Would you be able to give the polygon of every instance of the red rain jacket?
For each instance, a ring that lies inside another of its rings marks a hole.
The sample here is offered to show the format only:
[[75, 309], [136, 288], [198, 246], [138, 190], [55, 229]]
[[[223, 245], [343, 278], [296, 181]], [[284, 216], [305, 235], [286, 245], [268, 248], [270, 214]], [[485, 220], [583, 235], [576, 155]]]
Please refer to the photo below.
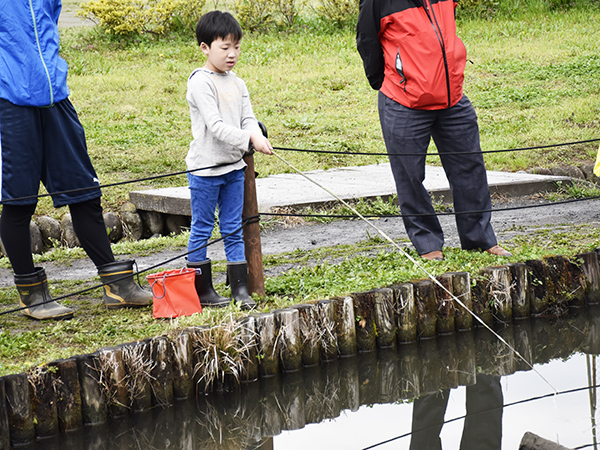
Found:
[[455, 105], [463, 96], [463, 83], [466, 60], [466, 49], [456, 34], [455, 14], [456, 2], [452, 0], [361, 0], [357, 31], [357, 48], [363, 60], [366, 75], [372, 87], [404, 106], [415, 109], [435, 110], [448, 108]]

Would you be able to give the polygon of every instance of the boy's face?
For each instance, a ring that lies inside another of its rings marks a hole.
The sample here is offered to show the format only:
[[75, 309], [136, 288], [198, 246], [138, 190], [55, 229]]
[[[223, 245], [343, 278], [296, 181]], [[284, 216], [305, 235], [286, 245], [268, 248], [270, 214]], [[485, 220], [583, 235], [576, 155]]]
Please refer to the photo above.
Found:
[[210, 46], [203, 42], [202, 42], [200, 46], [203, 52], [207, 57], [205, 68], [217, 73], [224, 73], [233, 69], [239, 58], [240, 50], [240, 42], [234, 40], [232, 36], [228, 35], [225, 39], [219, 38], [215, 39], [210, 45]]

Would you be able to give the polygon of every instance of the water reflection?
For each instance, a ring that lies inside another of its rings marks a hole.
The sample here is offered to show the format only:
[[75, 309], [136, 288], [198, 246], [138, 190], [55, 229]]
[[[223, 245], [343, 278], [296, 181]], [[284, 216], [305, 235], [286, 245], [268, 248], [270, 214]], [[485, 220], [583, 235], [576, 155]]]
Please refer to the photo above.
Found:
[[[476, 377], [476, 384], [466, 387], [466, 416], [464, 422], [464, 429], [460, 445], [460, 450], [500, 450], [502, 441], [502, 428], [503, 396], [499, 376], [480, 374]], [[441, 450], [442, 448], [440, 436], [448, 403], [450, 391], [446, 389], [435, 394], [427, 395], [416, 399], [413, 405], [412, 428], [410, 450]]]
[[[455, 445], [445, 449], [482, 450], [501, 449], [507, 435], [518, 443], [522, 435], [516, 419], [507, 416], [506, 405], [551, 392], [552, 388], [491, 334], [479, 329], [472, 332], [449, 335], [348, 358], [247, 384], [234, 393], [216, 393], [177, 403], [174, 407], [114, 419], [106, 426], [89, 427], [30, 447], [48, 449], [221, 449], [252, 450], [305, 448], [402, 448], [434, 450], [443, 448], [444, 434], [458, 435]], [[590, 355], [600, 354], [600, 317], [597, 307], [554, 320], [546, 319], [527, 320], [498, 330], [502, 337], [540, 371], [552, 371], [543, 375], [560, 391], [595, 383], [595, 358], [589, 355], [587, 368], [572, 369], [568, 357], [575, 352]], [[586, 443], [595, 440], [595, 389], [583, 392], [587, 399], [576, 398], [575, 409], [585, 412]], [[465, 391], [460, 401], [448, 401], [456, 393]], [[540, 403], [543, 413], [557, 407], [553, 407]], [[351, 424], [343, 430], [334, 428], [345, 423]], [[519, 414], [531, 415], [530, 410]]]

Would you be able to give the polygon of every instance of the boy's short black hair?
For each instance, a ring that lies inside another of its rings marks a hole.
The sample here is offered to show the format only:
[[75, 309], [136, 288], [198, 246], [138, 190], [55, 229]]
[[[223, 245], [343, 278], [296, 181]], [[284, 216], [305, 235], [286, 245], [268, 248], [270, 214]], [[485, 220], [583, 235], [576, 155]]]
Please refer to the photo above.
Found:
[[240, 41], [243, 34], [240, 26], [236, 19], [229, 13], [215, 10], [204, 14], [199, 20], [196, 26], [196, 35], [199, 46], [203, 42], [210, 47], [213, 41], [218, 38], [225, 39], [226, 37], [231, 35], [235, 41]]

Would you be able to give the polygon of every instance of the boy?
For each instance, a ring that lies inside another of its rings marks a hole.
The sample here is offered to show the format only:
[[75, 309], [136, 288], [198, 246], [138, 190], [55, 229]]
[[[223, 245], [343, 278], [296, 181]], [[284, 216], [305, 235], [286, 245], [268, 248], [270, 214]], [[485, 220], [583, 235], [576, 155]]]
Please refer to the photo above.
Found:
[[219, 228], [224, 240], [227, 262], [227, 273], [234, 302], [243, 309], [252, 309], [255, 305], [247, 290], [248, 273], [241, 227], [245, 163], [242, 158], [252, 147], [262, 153], [271, 154], [272, 146], [262, 133], [254, 115], [245, 83], [231, 71], [239, 59], [242, 31], [240, 25], [231, 14], [214, 10], [202, 16], [196, 26], [197, 41], [207, 60], [204, 67], [194, 70], [188, 80], [187, 95], [190, 110], [193, 138], [186, 159], [187, 168], [194, 171], [187, 174], [191, 193], [192, 222], [188, 248], [188, 267], [197, 268], [196, 287], [202, 306], [226, 306], [230, 300], [217, 294], [213, 287], [211, 273], [211, 262], [207, 257], [206, 244], [212, 234], [216, 206], [219, 210]]

